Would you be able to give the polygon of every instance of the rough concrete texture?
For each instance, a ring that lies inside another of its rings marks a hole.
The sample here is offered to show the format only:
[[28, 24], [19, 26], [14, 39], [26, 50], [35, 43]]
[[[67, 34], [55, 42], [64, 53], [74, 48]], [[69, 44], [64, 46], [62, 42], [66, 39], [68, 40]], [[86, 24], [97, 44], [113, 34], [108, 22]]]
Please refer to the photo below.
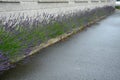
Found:
[[[100, 0], [95, 0], [99, 2], [91, 2], [91, 0], [85, 0], [87, 1], [81, 0], [68, 0], [68, 3], [64, 3], [64, 2], [62, 4], [61, 0], [45, 0], [46, 1], [42, 0], [39, 0], [39, 2], [44, 2], [42, 1], [46, 2], [45, 1], [49, 3], [39, 3], [35, 0], [21, 0], [20, 3], [4, 3], [0, 2], [0, 17], [2, 16], [6, 16], [8, 17], [12, 15], [18, 16], [19, 15], [23, 15], [23, 14], [27, 16], [33, 16], [38, 13], [41, 14], [45, 12], [46, 13], [52, 14], [63, 13], [70, 12], [78, 10], [85, 10], [89, 8], [90, 9], [96, 8], [97, 7], [110, 6], [114, 6], [115, 4], [114, 0], [110, 2], [106, 2], [107, 1], [103, 2], [100, 2]], [[1, 0], [4, 1], [14, 1], [12, 0]], [[62, 1], [66, 1], [64, 0], [62, 0]], [[57, 3], [52, 3], [55, 2]], [[17, 1], [19, 0], [15, 0]]]

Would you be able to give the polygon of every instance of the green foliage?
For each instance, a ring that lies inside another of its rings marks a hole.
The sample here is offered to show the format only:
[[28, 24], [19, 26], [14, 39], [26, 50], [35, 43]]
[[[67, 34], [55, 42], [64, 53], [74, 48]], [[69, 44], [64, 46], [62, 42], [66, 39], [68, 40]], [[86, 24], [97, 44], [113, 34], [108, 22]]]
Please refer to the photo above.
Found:
[[64, 33], [64, 25], [63, 25], [59, 23], [54, 23], [54, 25], [48, 25], [46, 31], [47, 29], [47, 34], [48, 32], [47, 36], [50, 38], [54, 38]]
[[117, 6], [114, 8], [119, 9], [120, 9], [120, 6]]
[[[4, 52], [5, 55], [11, 57], [15, 55], [21, 46], [20, 47], [21, 42], [18, 41], [17, 36], [13, 35], [9, 34], [11, 33], [6, 32], [0, 28], [0, 51]], [[7, 54], [8, 53], [10, 54]]]

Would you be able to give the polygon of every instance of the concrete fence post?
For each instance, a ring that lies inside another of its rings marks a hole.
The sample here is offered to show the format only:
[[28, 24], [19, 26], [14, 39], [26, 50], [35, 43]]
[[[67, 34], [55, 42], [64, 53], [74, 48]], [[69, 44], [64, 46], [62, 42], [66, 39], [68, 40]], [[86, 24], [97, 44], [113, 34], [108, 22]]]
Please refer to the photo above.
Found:
[[74, 0], [69, 0], [69, 4], [74, 4], [75, 3]]
[[87, 0], [89, 1], [87, 2], [91, 4], [91, 0]]

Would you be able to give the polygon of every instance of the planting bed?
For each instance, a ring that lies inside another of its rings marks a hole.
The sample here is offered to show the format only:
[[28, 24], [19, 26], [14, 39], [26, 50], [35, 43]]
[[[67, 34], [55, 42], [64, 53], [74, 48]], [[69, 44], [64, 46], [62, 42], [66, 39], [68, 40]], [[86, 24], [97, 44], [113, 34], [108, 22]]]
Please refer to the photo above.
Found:
[[[34, 52], [34, 49], [36, 49], [36, 46], [43, 45], [44, 48], [46, 44], [44, 43], [48, 43], [48, 40], [53, 39], [65, 34], [69, 34], [70, 33], [76, 29], [80, 29], [82, 28], [91, 22], [96, 20], [104, 16], [106, 16], [113, 12], [114, 10], [114, 8], [110, 6], [106, 6], [104, 7], [100, 7], [90, 10], [92, 9], [88, 9], [84, 11], [78, 10], [80, 11], [73, 12], [66, 14], [59, 14], [57, 15], [45, 13], [41, 14], [38, 14], [34, 17], [28, 17], [23, 15], [15, 18], [14, 17], [13, 19], [14, 15], [9, 17], [0, 17], [0, 71], [8, 70], [9, 69], [13, 67], [13, 65], [12, 64], [28, 56], [33, 52], [32, 54], [33, 54], [37, 51]], [[65, 37], [67, 37], [66, 35]], [[55, 43], [54, 41], [53, 43]]]

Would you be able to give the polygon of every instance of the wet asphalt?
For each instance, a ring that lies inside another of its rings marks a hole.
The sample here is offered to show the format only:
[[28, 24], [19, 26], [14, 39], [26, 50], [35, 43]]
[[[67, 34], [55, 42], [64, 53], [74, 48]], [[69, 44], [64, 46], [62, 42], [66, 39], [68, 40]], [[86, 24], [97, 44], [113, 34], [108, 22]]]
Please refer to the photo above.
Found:
[[15, 68], [10, 70], [6, 72], [1, 76], [0, 75], [0, 80], [120, 80], [120, 11], [116, 11], [115, 13], [103, 20], [99, 22], [98, 22], [90, 27], [89, 27], [81, 32], [74, 35], [68, 39], [62, 42], [60, 42], [49, 47], [43, 50], [42, 50], [32, 57], [30, 59], [26, 60], [28, 62], [23, 65], [20, 65]]

